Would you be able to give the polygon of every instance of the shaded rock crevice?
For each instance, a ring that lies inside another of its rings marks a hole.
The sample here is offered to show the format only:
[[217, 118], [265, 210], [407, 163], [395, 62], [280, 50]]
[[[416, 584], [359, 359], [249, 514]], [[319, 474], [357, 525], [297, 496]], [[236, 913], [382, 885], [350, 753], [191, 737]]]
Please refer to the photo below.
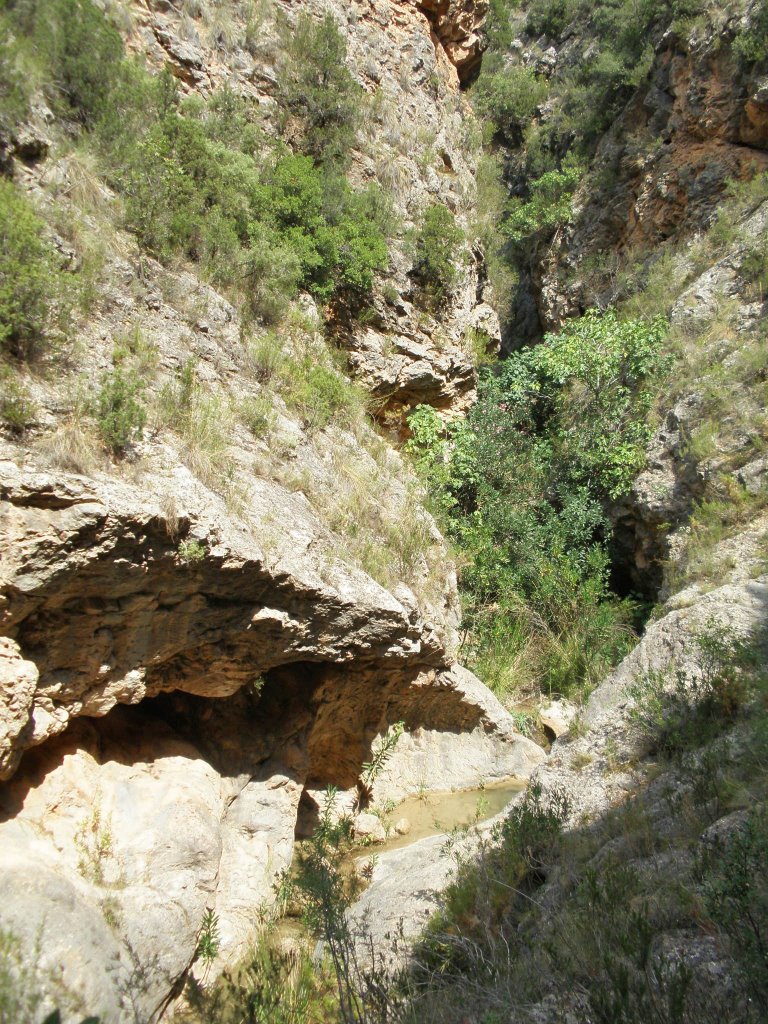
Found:
[[[71, 990], [82, 994], [107, 1024], [128, 1019], [124, 996], [129, 992], [143, 1019], [152, 1020], [194, 959], [200, 923], [207, 908], [218, 914], [222, 965], [244, 953], [260, 911], [274, 900], [273, 882], [291, 861], [302, 801], [319, 803], [324, 786], [338, 786], [342, 808], [352, 801], [363, 761], [394, 720], [406, 720], [406, 732], [376, 789], [376, 799], [400, 798], [408, 788], [469, 787], [503, 772], [526, 777], [544, 755], [533, 743], [515, 734], [507, 717], [467, 672], [394, 672], [299, 662], [269, 671], [260, 686], [246, 686], [230, 697], [206, 698], [178, 691], [143, 700], [136, 707], [118, 706], [99, 718], [75, 718], [66, 731], [26, 753], [14, 777], [0, 787], [0, 851], [4, 920], [23, 941], [31, 940], [36, 928], [56, 928], [41, 969], [53, 968]], [[83, 961], [63, 923], [74, 920], [71, 907], [95, 944]]]

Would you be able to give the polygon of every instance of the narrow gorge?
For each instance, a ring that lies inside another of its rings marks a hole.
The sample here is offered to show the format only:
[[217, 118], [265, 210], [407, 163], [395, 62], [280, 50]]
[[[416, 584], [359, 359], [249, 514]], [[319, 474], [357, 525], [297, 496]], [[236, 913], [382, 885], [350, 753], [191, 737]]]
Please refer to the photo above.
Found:
[[[763, 1], [614, 0], [140, 0], [5, 0], [0, 22], [0, 1024], [257, 1024], [691, 1024], [760, 1022], [768, 1011], [766, 608], [768, 601], [768, 352], [764, 322], [768, 264], [768, 8]], [[463, 792], [475, 810], [455, 828], [445, 794]], [[428, 837], [411, 830], [418, 816], [436, 818]], [[435, 811], [398, 811], [408, 797]]]

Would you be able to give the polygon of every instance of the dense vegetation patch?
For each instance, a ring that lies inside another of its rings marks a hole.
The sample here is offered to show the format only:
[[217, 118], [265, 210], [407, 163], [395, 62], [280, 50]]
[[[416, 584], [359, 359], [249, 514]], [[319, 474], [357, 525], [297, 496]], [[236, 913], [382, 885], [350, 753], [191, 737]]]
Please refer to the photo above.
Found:
[[425, 476], [442, 522], [468, 561], [462, 573], [468, 634], [466, 653], [489, 684], [502, 692], [514, 685], [537, 685], [548, 692], [569, 693], [593, 684], [630, 642], [631, 605], [611, 598], [608, 585], [607, 524], [603, 503], [626, 492], [644, 461], [654, 380], [667, 364], [663, 351], [666, 322], [622, 319], [612, 312], [587, 314], [538, 346], [516, 353], [482, 377], [478, 402], [466, 420], [445, 430], [433, 409], [421, 405], [409, 419], [413, 439], [408, 444]]
[[58, 339], [65, 328], [70, 305], [66, 298], [66, 278], [53, 247], [45, 236], [44, 226], [29, 203], [11, 182], [0, 179], [0, 350], [19, 359], [33, 360]]
[[389, 206], [376, 186], [354, 193], [344, 176], [360, 110], [361, 92], [347, 67], [345, 41], [330, 15], [318, 23], [302, 14], [294, 33], [285, 32], [286, 57], [279, 70], [279, 94], [291, 144], [273, 139], [262, 130], [257, 107], [225, 89], [204, 102], [197, 98], [181, 100], [171, 74], [150, 75], [138, 61], [125, 57], [120, 36], [90, 0], [54, 0], [53, 4], [10, 0], [5, 6], [0, 72], [0, 113], [8, 123], [27, 111], [34, 87], [41, 87], [60, 116], [78, 121], [86, 132], [81, 142], [98, 152], [103, 173], [125, 199], [126, 223], [146, 250], [166, 263], [179, 254], [196, 261], [210, 280], [240, 298], [245, 311], [268, 322], [280, 317], [301, 288], [310, 291], [324, 304], [340, 293], [367, 293], [387, 260], [386, 230], [392, 226]]

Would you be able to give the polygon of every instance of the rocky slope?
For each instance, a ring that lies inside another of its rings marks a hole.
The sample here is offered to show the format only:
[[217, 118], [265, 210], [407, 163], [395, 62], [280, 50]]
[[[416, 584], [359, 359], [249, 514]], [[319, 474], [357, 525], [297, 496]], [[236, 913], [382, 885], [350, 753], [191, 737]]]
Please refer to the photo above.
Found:
[[268, 130], [278, 133], [275, 66], [280, 53], [280, 28], [286, 20], [290, 29], [300, 12], [331, 13], [343, 28], [352, 71], [375, 105], [353, 161], [353, 179], [362, 185], [377, 180], [393, 200], [402, 224], [401, 237], [391, 253], [389, 273], [380, 282], [365, 325], [342, 321], [337, 326], [337, 339], [349, 352], [349, 368], [391, 417], [423, 401], [456, 416], [472, 402], [475, 377], [467, 338], [472, 330], [481, 330], [498, 345], [499, 329], [486, 276], [482, 250], [471, 244], [465, 254], [461, 280], [450, 300], [435, 317], [414, 304], [414, 282], [409, 276], [411, 262], [405, 235], [427, 204], [442, 201], [466, 227], [474, 206], [477, 149], [467, 145], [469, 107], [458, 89], [478, 64], [482, 46], [479, 29], [489, 6], [482, 0], [442, 3], [389, 0], [385, 3], [324, 4], [283, 0], [262, 6], [256, 20], [248, 21], [249, 5], [233, 3], [225, 11], [226, 29], [217, 21], [215, 13], [202, 4], [196, 17], [167, 2], [127, 4], [128, 44], [159, 67], [168, 66], [186, 89], [205, 95], [224, 84], [259, 103]]
[[[6, 139], [6, 168], [53, 225], [60, 253], [78, 267], [80, 248], [56, 228], [74, 222], [103, 241], [90, 311], [73, 346], [50, 366], [21, 372], [17, 383], [36, 412], [25, 430], [2, 438], [2, 699], [0, 703], [3, 925], [30, 955], [46, 1005], [98, 1014], [104, 1023], [157, 1019], [194, 963], [204, 912], [217, 913], [221, 939], [219, 965], [236, 960], [273, 895], [273, 881], [291, 860], [297, 821], [310, 822], [324, 787], [333, 783], [354, 799], [362, 763], [392, 722], [403, 721], [407, 731], [376, 798], [396, 798], [419, 788], [462, 787], [513, 773], [525, 777], [543, 756], [474, 677], [456, 666], [458, 610], [455, 575], [445, 546], [402, 459], [357, 415], [319, 426], [268, 387], [270, 335], [259, 337], [231, 303], [184, 266], [164, 267], [148, 258], [119, 226], [119, 201], [40, 103], [32, 120]], [[352, 174], [360, 184], [376, 177], [391, 190], [406, 227], [427, 202], [440, 199], [466, 224], [473, 205], [472, 157], [466, 154], [460, 81], [477, 61], [483, 5], [357, 4], [331, 7], [345, 32], [355, 73], [368, 91], [380, 90], [379, 115], [353, 156]], [[472, 398], [475, 374], [463, 340], [473, 324], [497, 332], [484, 292], [482, 253], [469, 250], [460, 283], [438, 320], [412, 305], [411, 259], [402, 235], [365, 327], [340, 321], [333, 332], [349, 351], [349, 368], [388, 415], [425, 400], [456, 416]], [[246, 7], [232, 4], [224, 28], [203, 4], [196, 15], [160, 2], [112, 6], [129, 45], [159, 68], [167, 64], [187, 90], [206, 94], [223, 83], [263, 106], [271, 131], [278, 14], [290, 21], [311, 4], [267, 5], [246, 47]], [[119, 361], [141, 375], [150, 395], [150, 422], [119, 461], [109, 456], [93, 432], [92, 384]], [[279, 340], [281, 356], [331, 365], [313, 302], [306, 296]]]
[[[277, 358], [334, 369], [314, 301], [304, 295], [278, 337], [251, 324], [189, 265], [155, 263], [120, 226], [119, 200], [41, 102], [30, 121], [2, 139], [2, 166], [43, 211], [63, 260], [81, 266], [80, 231], [102, 242], [91, 307], [75, 342], [50, 365], [18, 375], [35, 413], [25, 432], [6, 431], [0, 443], [0, 680], [0, 924], [30, 952], [47, 1006], [99, 1014], [104, 1024], [160, 1019], [195, 964], [204, 913], [216, 913], [221, 941], [216, 970], [238, 958], [274, 897], [273, 882], [291, 860], [294, 838], [311, 830], [325, 785], [339, 786], [342, 805], [358, 809], [360, 768], [392, 723], [405, 722], [405, 733], [371, 797], [380, 804], [423, 789], [460, 788], [514, 775], [569, 793], [574, 829], [647, 786], [655, 769], [636, 744], [629, 687], [650, 672], [696, 671], [691, 637], [710, 620], [746, 633], [766, 615], [763, 288], [745, 269], [765, 239], [765, 196], [733, 214], [737, 237], [697, 250], [731, 179], [766, 166], [766, 103], [758, 67], [743, 68], [730, 45], [743, 11], [726, 20], [715, 10], [690, 33], [656, 37], [648, 74], [599, 143], [567, 224], [531, 252], [523, 282], [536, 315], [519, 303], [515, 345], [594, 305], [626, 300], [649, 283], [659, 243], [670, 241], [671, 324], [690, 344], [690, 372], [665, 388], [647, 468], [613, 510], [618, 584], [666, 601], [639, 646], [592, 697], [571, 736], [558, 739], [551, 758], [514, 730], [511, 718], [478, 680], [457, 665], [459, 609], [454, 565], [406, 464], [359, 412], [318, 421], [270, 381]], [[275, 99], [281, 35], [302, 12], [331, 12], [344, 32], [353, 73], [373, 102], [350, 162], [355, 184], [378, 181], [392, 197], [400, 222], [390, 261], [362, 318], [338, 309], [330, 332], [350, 374], [373, 401], [378, 421], [400, 430], [405, 411], [427, 401], [449, 419], [464, 413], [474, 397], [473, 337], [497, 345], [500, 332], [482, 251], [473, 241], [478, 144], [462, 88], [477, 74], [487, 4], [480, 0], [184, 5], [148, 0], [110, 5], [129, 48], [175, 76], [186, 94], [205, 96], [225, 85], [259, 105], [267, 132], [282, 131]], [[406, 899], [431, 910], [453, 863], [429, 840], [378, 864], [355, 919], [371, 914], [382, 942]], [[408, 230], [435, 200], [453, 210], [468, 239], [451, 296], [433, 313], [418, 307]], [[94, 434], [93, 383], [121, 364], [141, 375], [150, 396], [148, 424], [118, 461]], [[592, 44], [583, 31], [533, 38], [521, 12], [509, 61], [554, 80], [579, 66]], [[702, 500], [737, 504], [739, 512], [701, 541]], [[557, 1021], [584, 1008], [561, 1000], [530, 1019]], [[628, 287], [600, 256], [642, 264]], [[726, 410], [711, 396], [730, 387], [740, 395]], [[545, 897], [558, 904], [558, 878]]]

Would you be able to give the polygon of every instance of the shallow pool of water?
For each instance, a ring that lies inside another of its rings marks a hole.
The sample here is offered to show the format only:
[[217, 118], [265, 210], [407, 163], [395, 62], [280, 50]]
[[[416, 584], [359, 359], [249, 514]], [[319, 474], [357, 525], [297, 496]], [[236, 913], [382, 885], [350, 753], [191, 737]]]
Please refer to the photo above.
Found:
[[[387, 822], [392, 828], [392, 833], [386, 842], [373, 845], [363, 852], [362, 856], [399, 849], [430, 836], [448, 833], [454, 828], [486, 820], [498, 814], [514, 797], [525, 789], [526, 781], [514, 778], [491, 784], [479, 789], [449, 792], [432, 792], [406, 798], [387, 815]], [[394, 834], [394, 824], [404, 817], [410, 823], [410, 831], [405, 835]]]

